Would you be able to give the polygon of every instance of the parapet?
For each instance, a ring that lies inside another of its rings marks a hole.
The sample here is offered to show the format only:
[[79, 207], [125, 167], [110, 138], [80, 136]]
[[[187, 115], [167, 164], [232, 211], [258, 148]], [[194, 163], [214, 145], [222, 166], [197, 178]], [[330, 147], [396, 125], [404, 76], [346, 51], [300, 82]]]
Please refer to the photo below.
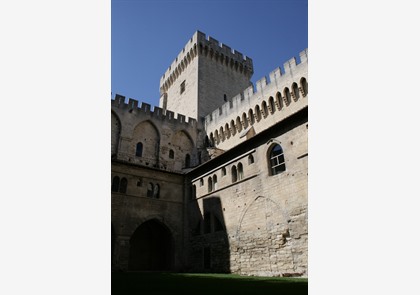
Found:
[[265, 76], [256, 82], [255, 86], [252, 84], [220, 107], [204, 117], [205, 125], [208, 126], [211, 122], [224, 120], [232, 114], [232, 108], [237, 109], [235, 110], [241, 109], [246, 106], [253, 105], [252, 101], [257, 100], [264, 96], [266, 91], [273, 89], [273, 84], [277, 87], [283, 85], [290, 80], [295, 72], [303, 70], [307, 71], [308, 55], [308, 50], [306, 49], [299, 53], [300, 59], [300, 63], [297, 63], [295, 56], [284, 63], [284, 72], [278, 67], [269, 73], [269, 81]]
[[196, 31], [192, 38], [187, 43], [169, 67], [160, 80], [160, 94], [162, 95], [174, 82], [178, 77], [196, 56], [199, 55], [207, 56], [248, 76], [251, 77], [253, 73], [253, 64], [252, 59], [235, 50], [213, 38], [199, 31]]
[[145, 116], [149, 118], [153, 118], [168, 122], [172, 124], [181, 124], [196, 128], [197, 124], [197, 120], [190, 117], [186, 121], [186, 116], [181, 114], [175, 114], [174, 112], [166, 110], [165, 112], [161, 107], [154, 106], [152, 111], [151, 105], [146, 103], [142, 102], [140, 107], [138, 107], [139, 103], [137, 100], [130, 98], [127, 103], [125, 96], [120, 95], [116, 94], [114, 99], [111, 98], [111, 107], [119, 109], [124, 112], [125, 111], [131, 113], [138, 116]]

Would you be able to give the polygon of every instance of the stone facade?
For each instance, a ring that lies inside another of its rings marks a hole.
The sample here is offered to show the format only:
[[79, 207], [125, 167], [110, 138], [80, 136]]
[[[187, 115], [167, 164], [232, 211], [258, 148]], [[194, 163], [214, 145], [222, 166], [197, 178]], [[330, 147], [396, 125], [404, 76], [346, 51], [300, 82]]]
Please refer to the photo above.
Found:
[[167, 270], [201, 272], [228, 272], [246, 275], [269, 276], [307, 276], [307, 237], [308, 117], [307, 50], [301, 51], [299, 63], [293, 58], [284, 64], [285, 73], [278, 68], [269, 74], [270, 81], [263, 77], [256, 84], [256, 90], [249, 80], [252, 74], [252, 60], [200, 32], [196, 32], [161, 79], [161, 91], [160, 106], [152, 108], [143, 102], [139, 108], [138, 101], [118, 95], [111, 101], [112, 207], [112, 265], [114, 270]]

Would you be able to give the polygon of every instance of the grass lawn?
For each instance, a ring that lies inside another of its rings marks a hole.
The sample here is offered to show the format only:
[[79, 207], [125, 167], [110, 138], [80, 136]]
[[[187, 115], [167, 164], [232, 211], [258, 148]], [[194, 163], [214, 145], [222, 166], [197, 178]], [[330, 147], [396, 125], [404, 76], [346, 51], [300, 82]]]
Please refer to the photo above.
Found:
[[114, 272], [112, 276], [111, 290], [113, 295], [150, 294], [175, 294], [216, 295], [229, 294], [233, 295], [254, 294], [260, 295], [271, 294], [293, 295], [294, 294], [308, 294], [308, 278], [291, 278], [251, 277], [228, 274], [197, 274], [175, 273], [121, 272]]

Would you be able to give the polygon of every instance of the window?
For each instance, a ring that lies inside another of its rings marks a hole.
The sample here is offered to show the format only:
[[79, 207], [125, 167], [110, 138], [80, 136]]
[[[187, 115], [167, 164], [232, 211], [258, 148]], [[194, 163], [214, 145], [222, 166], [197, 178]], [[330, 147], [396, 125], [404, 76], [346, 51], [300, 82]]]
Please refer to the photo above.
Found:
[[126, 193], [127, 187], [127, 180], [126, 178], [122, 178], [120, 182], [119, 192], [122, 193]]
[[226, 175], [226, 169], [224, 166], [221, 170], [221, 175], [224, 176]]
[[300, 97], [299, 93], [299, 89], [298, 88], [297, 83], [293, 83], [292, 87], [292, 91], [294, 95], [295, 100], [296, 102], [299, 98]]
[[154, 188], [152, 183], [149, 183], [147, 187], [147, 197], [148, 197], [152, 198], [153, 196], [153, 192]]
[[233, 183], [237, 181], [237, 169], [235, 165], [234, 165], [231, 170], [232, 180]]
[[[268, 109], [266, 101], [263, 101], [262, 104], [262, 109], [264, 118], [266, 118], [268, 115]], [[271, 99], [273, 98], [271, 97], [270, 97]]]
[[240, 180], [244, 178], [243, 167], [241, 163], [238, 163], [238, 179]]
[[270, 171], [271, 175], [275, 175], [285, 171], [285, 161], [283, 151], [280, 145], [276, 144], [272, 147], [270, 154]]
[[174, 151], [171, 149], [169, 152], [169, 157], [170, 159], [174, 159]]
[[291, 103], [291, 96], [290, 91], [288, 87], [287, 86], [284, 90], [284, 99], [287, 106]]
[[307, 82], [305, 78], [302, 78], [300, 79], [300, 83], [302, 90], [304, 98], [307, 94], [308, 92], [308, 86]]
[[138, 157], [142, 157], [143, 146], [141, 142], [138, 142], [136, 146], [136, 156]]
[[189, 168], [190, 166], [190, 155], [188, 154], [186, 154], [185, 159], [185, 168]]
[[218, 187], [217, 182], [217, 176], [215, 175], [213, 175], [213, 192], [215, 189], [216, 191]]
[[273, 97], [269, 97], [269, 100], [270, 112], [273, 113], [275, 112], [275, 105]]
[[211, 192], [213, 187], [212, 179], [210, 176], [208, 179], [208, 192]]
[[200, 183], [200, 187], [204, 185], [204, 180], [202, 179], [199, 180]]
[[112, 181], [112, 189], [111, 187], [112, 192], [118, 192], [119, 190], [120, 178], [117, 176], [115, 176]]
[[153, 198], [159, 198], [160, 190], [160, 186], [157, 184], [156, 184], [153, 189]]
[[141, 187], [143, 184], [143, 179], [142, 178], [138, 178], [137, 185], [139, 187]]
[[248, 159], [248, 163], [249, 165], [254, 163], [254, 159], [252, 155], [249, 155]]
[[185, 83], [186, 81], [185, 80], [181, 83], [180, 88], [180, 94], [182, 94], [185, 90]]

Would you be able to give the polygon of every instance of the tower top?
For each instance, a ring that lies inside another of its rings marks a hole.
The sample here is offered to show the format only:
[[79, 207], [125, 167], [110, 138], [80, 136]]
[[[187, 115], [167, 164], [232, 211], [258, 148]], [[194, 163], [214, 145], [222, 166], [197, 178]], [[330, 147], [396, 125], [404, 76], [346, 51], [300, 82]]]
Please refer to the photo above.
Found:
[[194, 57], [198, 54], [213, 57], [222, 63], [241, 72], [242, 72], [250, 78], [253, 73], [253, 63], [251, 58], [232, 48], [225, 44], [198, 30], [197, 30], [184, 47], [162, 76], [160, 80], [160, 87], [161, 95], [176, 80], [180, 72], [182, 72]]

